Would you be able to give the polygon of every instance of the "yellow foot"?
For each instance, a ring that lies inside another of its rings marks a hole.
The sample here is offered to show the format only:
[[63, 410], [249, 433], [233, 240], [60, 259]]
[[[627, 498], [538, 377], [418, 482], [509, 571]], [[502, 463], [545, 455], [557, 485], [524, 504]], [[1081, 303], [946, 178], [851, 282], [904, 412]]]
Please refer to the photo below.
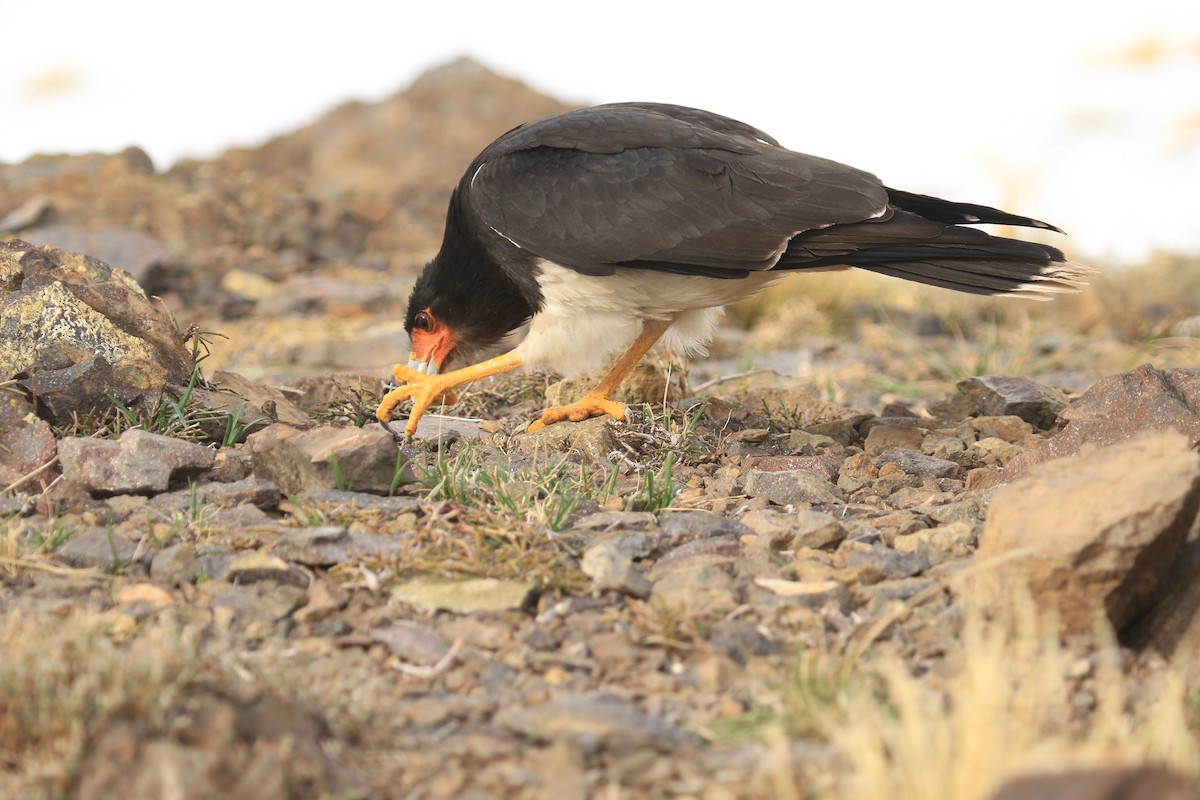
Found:
[[590, 394], [576, 402], [565, 406], [549, 408], [543, 412], [539, 420], [533, 422], [527, 427], [527, 432], [534, 432], [556, 423], [567, 420], [580, 421], [597, 416], [608, 415], [622, 421], [626, 419], [627, 408], [625, 404], [610, 400], [602, 396]]
[[405, 435], [411, 438], [423, 413], [434, 403], [451, 405], [457, 402], [457, 395], [451, 387], [452, 382], [440, 375], [427, 375], [416, 372], [399, 363], [393, 370], [393, 375], [399, 380], [408, 382], [384, 395], [377, 409], [376, 418], [386, 426], [393, 418], [395, 409], [407, 400], [412, 399], [414, 404], [405, 428]]

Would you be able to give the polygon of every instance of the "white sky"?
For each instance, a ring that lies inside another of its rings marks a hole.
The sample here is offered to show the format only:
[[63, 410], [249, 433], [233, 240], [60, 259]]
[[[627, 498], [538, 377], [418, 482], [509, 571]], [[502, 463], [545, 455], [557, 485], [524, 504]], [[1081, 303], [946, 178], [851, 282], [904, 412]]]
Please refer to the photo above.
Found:
[[[465, 54], [564, 100], [583, 103], [641, 99], [700, 106], [751, 122], [793, 148], [869, 169], [897, 188], [995, 205], [1048, 220], [1073, 234], [1061, 244], [1076, 257], [1140, 258], [1155, 248], [1200, 250], [1200, 1], [1140, 0], [1136, 3], [1012, 0], [999, 4], [960, 0], [757, 3], [557, 2], [283, 2], [220, 0], [192, 4], [123, 0], [0, 0], [0, 161], [17, 162], [36, 152], [112, 151], [137, 143], [164, 169], [182, 155], [211, 157], [232, 144], [252, 144], [294, 128], [345, 99], [379, 100], [402, 88], [423, 70]], [[1164, 45], [1168, 55], [1141, 69], [1113, 65], [1112, 54], [1149, 39]]]

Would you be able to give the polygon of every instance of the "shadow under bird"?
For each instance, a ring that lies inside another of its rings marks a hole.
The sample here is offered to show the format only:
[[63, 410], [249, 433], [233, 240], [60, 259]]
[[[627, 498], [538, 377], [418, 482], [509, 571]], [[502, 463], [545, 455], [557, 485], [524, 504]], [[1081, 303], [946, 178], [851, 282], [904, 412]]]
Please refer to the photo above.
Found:
[[[475, 158], [451, 195], [442, 246], [420, 275], [411, 294], [405, 324], [413, 342], [409, 361], [392, 370], [400, 386], [384, 395], [376, 416], [386, 424], [403, 401], [414, 401], [404, 432], [411, 438], [421, 417], [433, 402], [454, 402], [454, 389], [467, 382], [519, 368], [549, 367], [567, 376], [597, 369], [612, 354], [625, 351], [595, 389], [573, 404], [546, 409], [528, 429], [606, 414], [624, 420], [626, 407], [609, 397], [658, 340], [682, 354], [701, 353], [713, 335], [722, 306], [755, 294], [793, 272], [854, 268], [974, 294], [1038, 296], [1077, 289], [1089, 269], [1066, 261], [1059, 248], [994, 235], [966, 226], [984, 223], [1058, 230], [1047, 223], [992, 208], [891, 189], [869, 172], [784, 148], [770, 135], [742, 122], [699, 109], [655, 103], [619, 103], [571, 111], [524, 124], [499, 137]], [[527, 322], [528, 335], [510, 352], [475, 363]]]

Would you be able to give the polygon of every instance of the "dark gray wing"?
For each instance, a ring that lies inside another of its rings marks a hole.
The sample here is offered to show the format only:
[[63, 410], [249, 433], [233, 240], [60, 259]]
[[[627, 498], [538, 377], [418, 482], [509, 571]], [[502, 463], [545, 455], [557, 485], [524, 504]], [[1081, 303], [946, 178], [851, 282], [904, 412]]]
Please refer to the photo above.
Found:
[[516, 128], [480, 154], [459, 187], [478, 222], [532, 254], [588, 274], [611, 274], [617, 266], [734, 277], [773, 266], [797, 232], [871, 219], [887, 210], [887, 193], [876, 176], [844, 165], [780, 148], [769, 135], [734, 120], [694, 109], [652, 104], [618, 104], [571, 112]]

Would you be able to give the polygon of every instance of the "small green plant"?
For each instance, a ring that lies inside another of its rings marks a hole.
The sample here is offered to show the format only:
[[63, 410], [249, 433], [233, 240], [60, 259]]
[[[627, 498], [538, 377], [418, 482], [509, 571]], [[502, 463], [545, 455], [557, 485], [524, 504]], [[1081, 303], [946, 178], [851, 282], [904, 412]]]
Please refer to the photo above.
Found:
[[124, 570], [128, 566], [129, 562], [124, 560], [120, 557], [114, 534], [113, 526], [110, 521], [106, 526], [106, 534], [112, 558], [112, 563], [107, 571], [111, 574], [116, 575], [120, 575]]
[[253, 425], [240, 422], [241, 416], [248, 402], [243, 400], [226, 420], [225, 431], [220, 444], [224, 447], [230, 447], [243, 441]]
[[672, 482], [672, 473], [675, 457], [674, 452], [668, 452], [658, 472], [647, 470], [642, 473], [638, 490], [629, 503], [633, 509], [657, 513], [670, 507], [679, 490]]
[[340, 461], [336, 452], [330, 453], [330, 464], [333, 475], [335, 486], [339, 491], [351, 491], [353, 482], [347, 481], [341, 470]]
[[43, 527], [29, 529], [24, 533], [23, 542], [19, 549], [39, 554], [49, 554], [56, 551], [77, 532], [75, 527], [65, 523], [57, 517], [51, 517]]
[[421, 480], [428, 489], [430, 499], [447, 499], [469, 507], [495, 510], [511, 518], [535, 521], [554, 531], [562, 530], [567, 526], [580, 501], [587, 498], [602, 503], [614, 494], [619, 473], [617, 465], [610, 466], [603, 480], [597, 482], [590, 466], [574, 463], [566, 456], [554, 462], [513, 468], [496, 464], [484, 464], [480, 454], [468, 447], [450, 458], [441, 449], [428, 466], [417, 465]]
[[388, 496], [394, 496], [401, 483], [411, 479], [411, 472], [408, 467], [408, 461], [405, 455], [402, 451], [398, 451], [393, 469], [393, 475], [388, 488]]

